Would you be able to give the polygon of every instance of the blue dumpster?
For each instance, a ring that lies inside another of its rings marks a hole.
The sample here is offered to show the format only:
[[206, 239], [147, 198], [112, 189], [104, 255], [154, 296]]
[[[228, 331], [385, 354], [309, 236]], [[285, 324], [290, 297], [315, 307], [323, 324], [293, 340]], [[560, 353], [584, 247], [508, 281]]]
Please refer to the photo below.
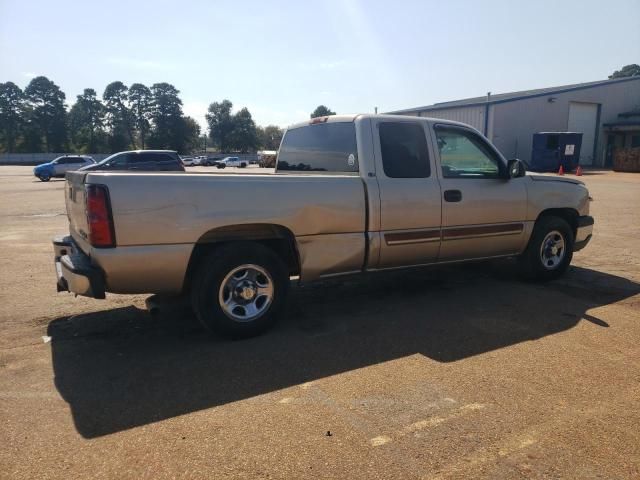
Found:
[[561, 164], [565, 172], [569, 172], [573, 170], [577, 167], [579, 162], [582, 137], [582, 133], [568, 132], [542, 132], [533, 134], [531, 162], [529, 164], [529, 170], [539, 172], [558, 171]]

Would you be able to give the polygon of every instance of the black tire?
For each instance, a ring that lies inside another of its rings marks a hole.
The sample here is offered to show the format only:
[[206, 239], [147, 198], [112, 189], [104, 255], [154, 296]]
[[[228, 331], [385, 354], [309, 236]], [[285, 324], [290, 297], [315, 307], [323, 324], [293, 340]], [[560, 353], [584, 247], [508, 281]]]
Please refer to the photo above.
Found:
[[[564, 274], [571, 262], [573, 253], [574, 239], [574, 235], [572, 230], [568, 223], [562, 218], [554, 216], [543, 216], [537, 220], [526, 250], [519, 259], [522, 274], [526, 279], [537, 281], [547, 281], [555, 279]], [[564, 253], [558, 263], [554, 264], [553, 260], [545, 260], [543, 257], [543, 243], [552, 232], [557, 232], [562, 238], [564, 245], [563, 247]]]
[[217, 167], [219, 169], [224, 169], [226, 166], [223, 164], [218, 164]]
[[247, 164], [245, 163], [241, 163], [240, 166], [240, 168], [246, 168]]
[[45, 174], [38, 176], [38, 178], [43, 182], [47, 182], [49, 181], [51, 177], [49, 175]]
[[[192, 307], [199, 321], [207, 330], [234, 338], [248, 338], [259, 334], [270, 328], [276, 322], [284, 304], [289, 284], [288, 270], [282, 260], [270, 249], [260, 244], [251, 242], [238, 242], [219, 247], [205, 258], [196, 272], [192, 282], [191, 295]], [[262, 313], [254, 319], [240, 321], [229, 316], [222, 307], [219, 297], [223, 281], [235, 269], [244, 265], [255, 265], [265, 270], [271, 278], [273, 285], [273, 295], [270, 303]]]

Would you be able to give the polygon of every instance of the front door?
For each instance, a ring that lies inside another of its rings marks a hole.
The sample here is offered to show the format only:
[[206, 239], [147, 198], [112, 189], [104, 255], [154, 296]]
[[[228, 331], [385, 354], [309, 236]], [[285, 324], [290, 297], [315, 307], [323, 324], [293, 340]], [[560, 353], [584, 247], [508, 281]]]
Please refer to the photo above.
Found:
[[374, 143], [377, 175], [380, 186], [380, 206], [381, 244], [378, 268], [384, 268], [433, 263], [437, 261], [440, 245], [441, 205], [440, 185], [435, 170], [435, 162], [429, 152], [427, 137], [430, 128], [428, 123], [411, 120], [379, 121], [374, 120], [372, 125], [374, 130]]
[[522, 246], [526, 213], [526, 197], [525, 177], [509, 179], [506, 170], [506, 163], [488, 141], [473, 130], [462, 127], [441, 124], [435, 126], [434, 130], [439, 158], [439, 173], [443, 198], [442, 209], [442, 243], [439, 257], [441, 261], [491, 257], [518, 253]]
[[624, 133], [608, 133], [607, 138], [606, 154], [605, 163], [605, 167], [610, 168], [613, 166], [613, 155], [616, 148], [624, 148]]

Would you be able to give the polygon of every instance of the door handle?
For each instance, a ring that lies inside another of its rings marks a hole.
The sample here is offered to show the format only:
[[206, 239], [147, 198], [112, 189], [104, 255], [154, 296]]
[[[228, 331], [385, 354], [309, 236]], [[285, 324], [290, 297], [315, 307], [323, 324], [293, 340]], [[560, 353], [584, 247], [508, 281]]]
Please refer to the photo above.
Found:
[[444, 200], [448, 202], [460, 202], [462, 199], [462, 194], [460, 190], [448, 190], [444, 191]]

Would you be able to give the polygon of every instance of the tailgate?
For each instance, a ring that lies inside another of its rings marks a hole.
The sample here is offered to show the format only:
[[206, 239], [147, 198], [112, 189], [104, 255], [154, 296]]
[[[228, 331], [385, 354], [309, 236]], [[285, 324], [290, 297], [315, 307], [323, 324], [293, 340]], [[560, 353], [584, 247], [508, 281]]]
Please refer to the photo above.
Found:
[[86, 194], [84, 181], [87, 174], [86, 172], [67, 172], [66, 176], [65, 195], [65, 199], [67, 214], [69, 221], [69, 226], [72, 237], [83, 244], [88, 238], [88, 232], [89, 232], [86, 214], [85, 203], [85, 196]]

